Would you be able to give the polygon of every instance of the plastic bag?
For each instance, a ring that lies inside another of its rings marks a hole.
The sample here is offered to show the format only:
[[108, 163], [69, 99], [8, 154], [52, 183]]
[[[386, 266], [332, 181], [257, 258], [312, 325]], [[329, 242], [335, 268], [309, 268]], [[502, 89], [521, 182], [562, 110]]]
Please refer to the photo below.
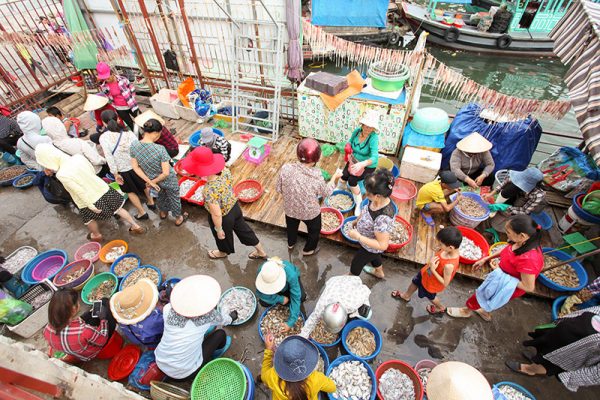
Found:
[[590, 193], [583, 199], [582, 204], [582, 208], [586, 211], [592, 214], [596, 215], [600, 215], [600, 190], [597, 190]]
[[322, 156], [324, 157], [328, 157], [332, 155], [336, 150], [336, 148], [334, 145], [328, 144], [322, 144], [321, 147]]
[[4, 323], [10, 325], [14, 325], [18, 324], [23, 321], [26, 317], [30, 315], [33, 309], [31, 305], [25, 302], [19, 300], [7, 298], [0, 300], [0, 323]]
[[128, 378], [128, 383], [132, 386], [140, 390], [150, 391], [150, 381], [162, 381], [166, 379], [166, 375], [158, 368], [155, 359], [154, 351], [146, 351], [141, 356], [133, 371]]
[[600, 180], [600, 171], [591, 158], [580, 150], [574, 147], [562, 147], [554, 152], [552, 155], [538, 164], [538, 168], [544, 173], [544, 183], [562, 192], [568, 192], [580, 184], [586, 178], [593, 181]]
[[177, 91], [178, 95], [178, 97], [182, 103], [185, 107], [190, 107], [190, 103], [188, 99], [188, 95], [193, 91], [195, 90], [195, 84], [192, 78], [190, 77], [189, 77], [183, 81], [179, 86]]

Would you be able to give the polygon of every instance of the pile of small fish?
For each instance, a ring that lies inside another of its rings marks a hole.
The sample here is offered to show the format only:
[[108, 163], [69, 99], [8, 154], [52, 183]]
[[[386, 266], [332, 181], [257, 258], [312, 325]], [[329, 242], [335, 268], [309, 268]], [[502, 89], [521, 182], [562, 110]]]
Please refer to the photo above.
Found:
[[371, 355], [375, 352], [376, 348], [375, 336], [371, 331], [363, 327], [357, 327], [350, 331], [346, 338], [346, 344], [351, 352], [356, 355], [360, 357], [367, 357]]
[[390, 235], [390, 243], [395, 244], [402, 244], [407, 242], [409, 236], [408, 231], [405, 225], [397, 220], [394, 220], [391, 234]]
[[0, 181], [5, 181], [12, 180], [26, 172], [27, 168], [24, 166], [18, 166], [17, 165], [6, 168], [0, 170]]
[[479, 218], [483, 217], [486, 213], [485, 208], [478, 202], [472, 198], [467, 196], [461, 196], [456, 207], [464, 214], [472, 217]]
[[[549, 279], [558, 284], [565, 287], [569, 287], [573, 288], [579, 286], [579, 279], [575, 270], [569, 265], [565, 263], [565, 265], [543, 272], [544, 276]], [[564, 261], [552, 256], [544, 255], [544, 264], [547, 268], [558, 264]]]
[[324, 361], [320, 352], [319, 353], [319, 359], [316, 368], [316, 370], [322, 373], [324, 373], [326, 372], [324, 366]]
[[182, 197], [186, 196], [188, 192], [189, 192], [196, 182], [188, 179], [182, 182], [179, 187], [180, 191], [179, 192], [180, 197]]
[[329, 206], [337, 209], [343, 211], [349, 209], [353, 206], [353, 199], [349, 196], [345, 194], [336, 194], [328, 197], [328, 202]]
[[98, 252], [99, 251], [90, 251], [81, 255], [81, 258], [87, 260], [92, 260], [97, 256]]
[[432, 368], [420, 368], [417, 372], [422, 383], [424, 388], [427, 386], [428, 378], [432, 370]]
[[45, 291], [28, 302], [30, 303], [34, 310], [39, 308], [48, 303], [53, 295], [53, 291], [47, 290], [49, 291]]
[[18, 186], [23, 186], [28, 184], [32, 182], [34, 178], [34, 176], [32, 175], [27, 175], [17, 180], [15, 183]]
[[288, 336], [299, 334], [303, 325], [303, 321], [300, 315], [294, 326], [287, 332], [282, 332], [281, 329], [282, 324], [286, 324], [290, 314], [289, 308], [280, 304], [278, 304], [270, 309], [260, 323], [260, 328], [262, 333], [265, 338], [268, 332], [274, 335], [275, 342], [275, 346], [279, 346], [280, 342]]
[[113, 280], [106, 280], [99, 285], [94, 288], [88, 295], [88, 301], [91, 302], [98, 301], [106, 297], [110, 297], [113, 290], [116, 285]]
[[258, 196], [259, 195], [259, 191], [255, 188], [248, 188], [241, 190], [238, 195], [239, 200], [247, 200], [252, 199]]
[[313, 340], [319, 343], [326, 344], [332, 344], [338, 339], [339, 335], [338, 333], [332, 333], [327, 330], [324, 323], [322, 318], [320, 318], [310, 336]]
[[123, 281], [122, 286], [123, 289], [135, 284], [138, 280], [146, 278], [154, 282], [155, 285], [158, 285], [159, 281], [159, 273], [155, 270], [151, 268], [146, 268], [142, 267], [135, 270]]
[[532, 400], [530, 397], [525, 395], [525, 394], [513, 387], [508, 385], [503, 385], [498, 387], [499, 392], [502, 393], [507, 400]]
[[17, 273], [26, 263], [36, 256], [37, 252], [32, 248], [25, 247], [19, 250], [13, 255], [9, 258], [5, 260], [4, 264], [2, 264], [2, 268], [13, 274]]
[[394, 368], [390, 368], [383, 373], [378, 382], [378, 389], [382, 396], [383, 400], [416, 400], [414, 384], [410, 377], [399, 370]]
[[325, 211], [323, 212], [322, 213], [322, 230], [325, 231], [334, 231], [340, 225], [340, 221], [337, 214], [331, 211]]
[[481, 259], [483, 255], [481, 248], [476, 245], [473, 240], [463, 236], [461, 244], [459, 248], [459, 254], [463, 257], [470, 260], [477, 260]]
[[352, 223], [345, 223], [342, 228], [343, 233], [347, 236], [348, 236], [349, 232], [354, 228]]
[[238, 318], [235, 322], [245, 321], [251, 317], [255, 310], [256, 301], [253, 293], [248, 288], [233, 288], [223, 295], [220, 301], [220, 309], [223, 314], [228, 314], [235, 310], [238, 314]]
[[114, 268], [114, 272], [117, 276], [121, 277], [125, 275], [132, 270], [138, 267], [139, 265], [138, 259], [134, 257], [125, 257], [116, 264]]
[[331, 395], [336, 399], [370, 400], [373, 383], [365, 366], [359, 361], [346, 361], [333, 368], [329, 376], [335, 383], [337, 391]]
[[190, 198], [192, 200], [198, 202], [203, 202], [204, 200], [204, 196], [203, 192], [204, 190], [204, 186], [202, 185], [203, 186], [199, 186], [194, 193]]
[[74, 281], [80, 277], [85, 274], [86, 270], [85, 268], [78, 268], [78, 269], [64, 276], [61, 283], [63, 285], [65, 285], [69, 283]]
[[115, 246], [108, 250], [105, 256], [105, 259], [109, 262], [113, 262], [119, 257], [125, 254], [126, 249], [125, 246]]

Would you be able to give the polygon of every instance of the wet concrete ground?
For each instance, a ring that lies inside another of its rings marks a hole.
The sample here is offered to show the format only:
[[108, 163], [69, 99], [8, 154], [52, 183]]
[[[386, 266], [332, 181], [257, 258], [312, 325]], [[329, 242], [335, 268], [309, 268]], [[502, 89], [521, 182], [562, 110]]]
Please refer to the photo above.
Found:
[[[494, 314], [493, 322], [487, 323], [477, 317], [466, 320], [454, 320], [446, 316], [437, 317], [429, 316], [425, 309], [427, 302], [416, 297], [406, 305], [390, 298], [390, 290], [406, 287], [417, 270], [416, 266], [385, 259], [386, 279], [381, 281], [363, 274], [363, 280], [372, 290], [373, 323], [381, 330], [384, 338], [383, 350], [372, 363], [374, 370], [381, 363], [390, 359], [399, 359], [413, 364], [422, 359], [465, 361], [481, 370], [491, 383], [513, 381], [525, 386], [539, 399], [569, 399], [588, 400], [600, 398], [600, 388], [581, 389], [575, 394], [568, 391], [554, 377], [530, 378], [513, 373], [504, 366], [504, 359], [520, 359], [521, 341], [526, 339], [528, 331], [538, 324], [549, 322], [550, 316], [550, 302], [532, 298], [516, 300]], [[223, 290], [235, 284], [254, 288], [255, 273], [260, 262], [247, 259], [250, 250], [237, 242], [237, 252], [226, 260], [210, 261], [206, 252], [215, 246], [207, 224], [207, 213], [199, 207], [184, 205], [184, 209], [190, 213], [190, 219], [181, 227], [175, 227], [172, 219], [162, 221], [150, 210], [150, 221], [143, 221], [149, 232], [142, 236], [130, 236], [124, 223], [113, 220], [102, 223], [101, 230], [107, 240], [120, 239], [128, 240], [130, 251], [141, 255], [142, 262], [158, 266], [167, 277], [183, 277], [199, 273], [212, 275], [221, 283]], [[0, 191], [0, 251], [5, 255], [22, 245], [29, 245], [38, 249], [63, 248], [71, 258], [76, 249], [85, 242], [86, 229], [75, 212], [67, 207], [51, 205], [45, 202], [38, 190], [34, 188], [23, 191], [3, 187]], [[322, 286], [329, 277], [347, 273], [354, 249], [323, 240], [319, 256], [304, 258], [300, 255], [301, 243], [292, 254], [288, 255], [284, 231], [259, 224], [252, 224], [269, 254], [290, 260], [302, 270], [303, 283], [307, 291], [308, 299], [304, 304], [304, 311], [311, 311]], [[246, 355], [245, 363], [256, 377], [260, 371], [263, 347], [257, 331], [258, 315], [262, 311], [261, 307], [251, 321], [240, 327], [227, 327], [226, 331], [235, 338], [227, 356], [237, 360]], [[457, 277], [441, 298], [446, 305], [460, 305], [476, 289], [476, 282]], [[83, 365], [84, 369], [106, 376], [107, 361], [94, 361]], [[27, 341], [42, 349], [47, 349], [43, 338], [39, 334]], [[262, 384], [257, 389], [256, 400], [271, 398]], [[328, 351], [331, 360], [339, 354], [338, 349]], [[109, 268], [97, 262], [96, 267], [103, 271]]]

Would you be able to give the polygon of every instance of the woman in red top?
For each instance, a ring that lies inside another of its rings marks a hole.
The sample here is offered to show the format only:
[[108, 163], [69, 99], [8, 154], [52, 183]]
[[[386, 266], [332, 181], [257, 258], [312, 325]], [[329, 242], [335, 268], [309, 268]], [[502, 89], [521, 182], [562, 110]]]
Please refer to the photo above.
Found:
[[[502, 251], [483, 258], [474, 264], [475, 269], [481, 268], [484, 264], [492, 259], [500, 257], [499, 267], [504, 272], [520, 280], [511, 298], [512, 299], [523, 296], [527, 292], [534, 291], [535, 282], [543, 267], [544, 261], [540, 244], [542, 233], [541, 229], [530, 216], [524, 214], [511, 217], [505, 226], [510, 245], [505, 247]], [[466, 307], [458, 308], [448, 308], [447, 312], [451, 317], [468, 318], [475, 312], [486, 321], [491, 321], [491, 313], [487, 312], [480, 307], [475, 294], [466, 301]]]

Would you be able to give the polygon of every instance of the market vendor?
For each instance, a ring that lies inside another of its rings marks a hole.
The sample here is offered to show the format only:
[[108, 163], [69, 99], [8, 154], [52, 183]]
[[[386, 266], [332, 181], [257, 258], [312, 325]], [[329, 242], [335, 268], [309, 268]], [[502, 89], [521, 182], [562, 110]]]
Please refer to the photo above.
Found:
[[201, 130], [200, 139], [200, 145], [205, 146], [211, 149], [215, 153], [220, 153], [224, 158], [226, 163], [230, 160], [231, 152], [232, 147], [230, 142], [224, 137], [218, 134], [210, 127], [206, 127]]
[[153, 119], [161, 123], [160, 137], [153, 143], [163, 146], [166, 150], [168, 155], [172, 158], [176, 156], [179, 152], [179, 145], [174, 135], [167, 127], [163, 118], [162, 118], [152, 110], [148, 110], [134, 118], [135, 126], [134, 133], [136, 133], [140, 139], [143, 137], [144, 130], [143, 129], [146, 122]]
[[221, 293], [221, 287], [215, 279], [206, 275], [194, 275], [183, 279], [174, 286], [170, 298], [170, 303], [163, 308], [164, 326], [164, 332], [161, 340], [155, 351], [156, 361], [158, 368], [169, 377], [175, 380], [184, 380], [195, 377], [197, 373], [205, 364], [224, 353], [231, 341], [223, 329], [216, 329], [209, 333], [210, 328], [222, 325], [229, 325], [237, 319], [237, 312], [233, 311], [228, 315], [221, 314], [216, 307], [219, 301]]
[[109, 340], [116, 328], [116, 322], [109, 309], [108, 298], [102, 299], [102, 306], [97, 317], [92, 316], [91, 310], [84, 313], [80, 316], [79, 292], [72, 289], [64, 289], [54, 293], [49, 303], [48, 314], [48, 323], [43, 334], [50, 347], [55, 351], [60, 351], [83, 361], [88, 361], [96, 357]]
[[308, 339], [322, 317], [325, 308], [329, 305], [337, 302], [343, 307], [351, 318], [357, 317], [368, 318], [370, 315], [370, 305], [369, 298], [371, 291], [362, 281], [359, 276], [347, 275], [330, 277], [326, 282], [312, 312], [305, 322], [300, 335]]
[[[451, 171], [440, 171], [439, 178], [422, 186], [419, 190], [416, 199], [416, 206], [421, 216], [429, 226], [434, 227], [435, 223], [431, 214], [447, 213], [453, 209], [461, 198], [461, 194], [459, 190], [460, 184], [455, 174]], [[445, 198], [455, 191], [459, 192], [453, 202], [448, 203]]]
[[531, 363], [523, 363], [516, 361], [506, 361], [507, 367], [516, 372], [529, 376], [556, 376], [568, 390], [574, 392], [583, 387], [600, 385], [600, 307], [593, 307], [585, 310], [572, 313], [558, 320], [556, 327], [543, 329], [538, 328], [528, 334], [533, 339], [522, 342], [524, 346], [533, 347], [534, 351], [528, 351], [522, 353]]
[[[535, 282], [545, 264], [540, 243], [542, 235], [541, 229], [528, 215], [518, 215], [510, 218], [505, 227], [509, 244], [501, 251], [482, 258], [474, 264], [474, 268], [479, 269], [486, 263], [495, 258], [501, 258], [498, 267], [505, 273], [519, 280], [509, 299], [521, 297], [527, 292], [533, 291], [535, 287]], [[473, 311], [486, 321], [491, 321], [491, 313], [482, 308], [475, 293], [466, 301], [466, 307], [459, 308], [455, 307], [448, 307], [447, 312], [451, 317], [464, 318], [472, 317]], [[489, 263], [492, 269], [498, 268], [493, 264]]]
[[356, 206], [355, 211], [356, 217], [360, 212], [359, 206], [362, 202], [362, 196], [358, 183], [374, 172], [378, 164], [378, 159], [379, 139], [378, 134], [380, 114], [374, 110], [369, 110], [360, 120], [361, 126], [354, 130], [348, 142], [352, 151], [350, 158], [344, 167], [342, 176], [340, 182], [340, 188], [348, 184], [353, 195]]
[[154, 347], [159, 343], [163, 333], [164, 328], [163, 315], [156, 307], [159, 299], [159, 293], [157, 287], [152, 280], [145, 278], [139, 280], [134, 284], [113, 295], [110, 300], [110, 309], [115, 319], [119, 325], [119, 329], [133, 344]]
[[[99, 145], [99, 138], [106, 128], [103, 123], [101, 116], [102, 112], [107, 110], [111, 110], [116, 112], [116, 109], [110, 104], [109, 100], [105, 95], [101, 94], [88, 94], [85, 102], [83, 107], [84, 111], [93, 112], [94, 117], [96, 124], [96, 133], [90, 135], [90, 140], [95, 143]], [[118, 121], [120, 127], [124, 129], [125, 126], [120, 117]]]
[[469, 135], [458, 142], [454, 151], [452, 152], [450, 160], [450, 169], [456, 176], [459, 180], [464, 182], [471, 187], [475, 189], [481, 186], [492, 186], [494, 178], [493, 172], [495, 168], [495, 164], [490, 152], [493, 144], [476, 131]]
[[491, 386], [482, 373], [472, 366], [462, 362], [452, 361], [449, 361], [438, 364], [429, 374], [426, 386], [427, 396], [428, 400], [493, 400], [494, 396]]
[[267, 307], [278, 304], [288, 305], [290, 310], [290, 315], [286, 323], [282, 324], [281, 329], [284, 332], [289, 331], [295, 324], [300, 314], [300, 304], [306, 300], [306, 294], [300, 280], [300, 272], [298, 268], [289, 261], [282, 260], [276, 257], [272, 257], [260, 266], [259, 266], [255, 283], [257, 296], [261, 305]]
[[43, 168], [36, 162], [35, 155], [35, 149], [38, 144], [45, 143], [51, 143], [52, 139], [47, 136], [42, 136], [42, 125], [40, 117], [37, 114], [30, 111], [23, 111], [17, 115], [17, 122], [24, 135], [18, 140], [17, 145], [18, 153], [21, 160], [29, 169], [40, 170]]

